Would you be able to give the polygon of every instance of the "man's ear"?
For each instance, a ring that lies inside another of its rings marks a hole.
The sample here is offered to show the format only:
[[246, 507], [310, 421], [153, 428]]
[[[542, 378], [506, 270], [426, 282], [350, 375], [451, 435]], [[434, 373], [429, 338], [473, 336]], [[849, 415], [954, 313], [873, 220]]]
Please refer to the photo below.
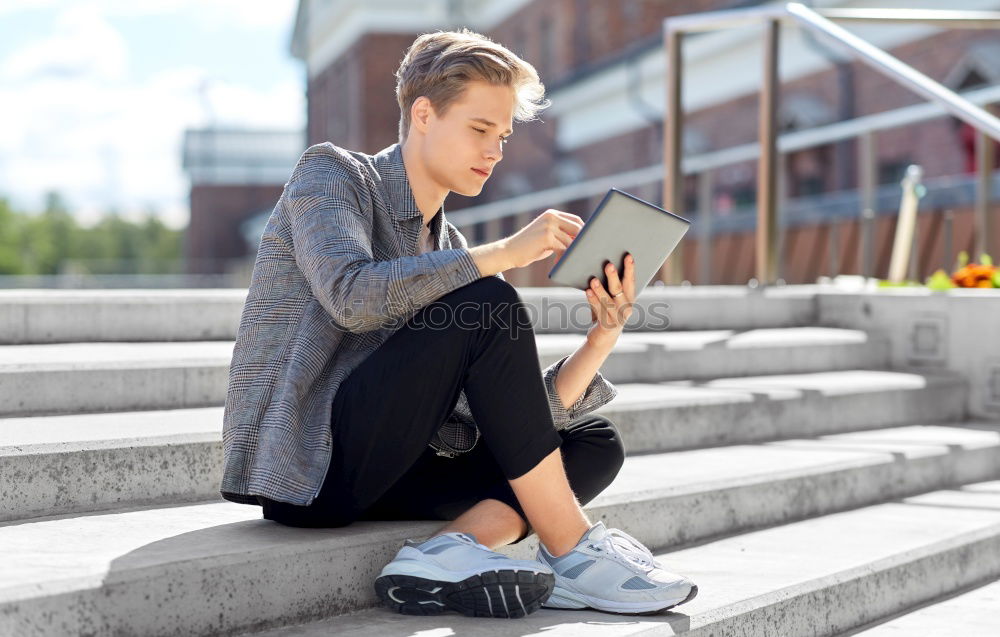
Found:
[[431, 112], [432, 107], [429, 99], [425, 96], [419, 96], [413, 103], [411, 107], [411, 127], [416, 129], [422, 133], [426, 133]]

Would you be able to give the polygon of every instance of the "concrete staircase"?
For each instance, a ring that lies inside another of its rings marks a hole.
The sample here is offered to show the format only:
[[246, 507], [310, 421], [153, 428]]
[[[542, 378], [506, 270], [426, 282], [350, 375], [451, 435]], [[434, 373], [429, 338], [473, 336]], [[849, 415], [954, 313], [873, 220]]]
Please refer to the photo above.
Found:
[[[699, 584], [699, 598], [657, 617], [626, 617], [586, 611], [539, 611], [521, 620], [473, 620], [452, 614], [431, 618], [404, 617], [377, 606], [371, 581], [405, 539], [430, 533], [440, 522], [358, 523], [342, 529], [294, 529], [261, 519], [259, 508], [226, 502], [218, 496], [222, 460], [221, 425], [229, 362], [243, 291], [0, 291], [0, 635], [48, 635], [367, 634], [493, 634], [831, 635], [892, 630], [892, 625], [958, 602], [948, 596], [1000, 578], [1000, 424], [966, 417], [967, 378], [945, 370], [892, 370], [885, 335], [822, 326], [817, 310], [818, 287], [798, 286], [757, 292], [726, 287], [650, 290], [643, 303], [670, 302], [670, 329], [626, 332], [601, 371], [621, 389], [618, 398], [600, 410], [620, 426], [630, 456], [616, 482], [587, 508], [592, 517], [624, 529], [655, 549], [670, 569], [687, 574]], [[585, 335], [542, 325], [536, 329], [541, 366], [571, 352]], [[543, 315], [582, 301], [563, 292], [527, 288], [521, 296]], [[533, 538], [504, 552], [529, 558], [537, 545]]]

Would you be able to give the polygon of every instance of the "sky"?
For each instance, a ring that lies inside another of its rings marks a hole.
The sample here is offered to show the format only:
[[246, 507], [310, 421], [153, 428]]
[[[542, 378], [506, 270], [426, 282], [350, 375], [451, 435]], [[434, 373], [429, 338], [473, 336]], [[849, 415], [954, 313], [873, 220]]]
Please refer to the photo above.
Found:
[[46, 191], [58, 190], [81, 225], [90, 226], [112, 207], [124, 217], [137, 220], [152, 213], [173, 229], [187, 225], [189, 184], [181, 167], [181, 146], [184, 129], [211, 124], [257, 128], [300, 129], [305, 125], [305, 70], [302, 62], [290, 57], [289, 44], [297, 1], [291, 0], [0, 0], [0, 196], [10, 199], [17, 209], [33, 212], [42, 209]]

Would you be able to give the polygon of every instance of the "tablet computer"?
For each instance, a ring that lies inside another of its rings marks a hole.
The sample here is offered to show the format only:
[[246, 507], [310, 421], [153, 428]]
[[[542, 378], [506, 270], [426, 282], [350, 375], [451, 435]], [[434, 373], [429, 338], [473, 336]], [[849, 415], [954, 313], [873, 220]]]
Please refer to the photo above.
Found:
[[624, 259], [626, 252], [634, 256], [636, 299], [644, 289], [689, 229], [690, 221], [616, 188], [611, 188], [559, 260], [548, 274], [549, 279], [557, 283], [583, 290], [588, 289], [590, 277], [598, 277], [607, 289], [608, 282], [604, 267], [610, 260], [622, 277], [624, 273]]

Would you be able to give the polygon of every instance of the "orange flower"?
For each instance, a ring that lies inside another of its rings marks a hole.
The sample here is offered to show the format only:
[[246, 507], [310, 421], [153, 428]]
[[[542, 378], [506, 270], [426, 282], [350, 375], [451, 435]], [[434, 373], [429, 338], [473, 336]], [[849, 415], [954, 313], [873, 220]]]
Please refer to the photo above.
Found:
[[992, 278], [996, 270], [996, 266], [970, 263], [957, 270], [952, 276], [952, 280], [956, 286], [963, 287], [993, 287]]

